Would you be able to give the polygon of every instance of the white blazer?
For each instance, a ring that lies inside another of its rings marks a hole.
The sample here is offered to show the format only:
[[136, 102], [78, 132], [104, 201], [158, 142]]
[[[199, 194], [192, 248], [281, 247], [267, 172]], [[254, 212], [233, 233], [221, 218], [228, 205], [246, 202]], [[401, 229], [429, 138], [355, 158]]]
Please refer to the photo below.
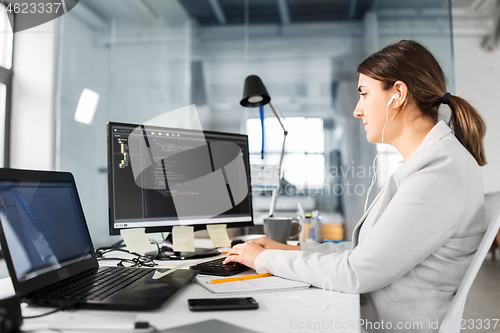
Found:
[[415, 329], [403, 330], [407, 332], [435, 332], [444, 315], [487, 228], [484, 213], [484, 196], [480, 168], [474, 159], [456, 138], [445, 122], [440, 121], [427, 135], [414, 154], [399, 166], [353, 230], [352, 243], [331, 244], [301, 243], [301, 251], [264, 250], [255, 260], [256, 271], [260, 273], [268, 272], [286, 278], [308, 282], [317, 287], [321, 287], [325, 277], [329, 277], [335, 291], [361, 294], [361, 318], [371, 323], [363, 327], [368, 330], [379, 328], [382, 321], [394, 331], [403, 331], [396, 325], [412, 325]]

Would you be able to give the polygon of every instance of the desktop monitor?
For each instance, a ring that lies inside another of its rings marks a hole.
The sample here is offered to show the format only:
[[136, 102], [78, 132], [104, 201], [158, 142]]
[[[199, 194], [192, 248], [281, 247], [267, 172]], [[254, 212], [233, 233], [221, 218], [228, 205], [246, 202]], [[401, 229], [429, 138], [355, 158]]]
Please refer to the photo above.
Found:
[[[253, 226], [253, 217], [249, 160], [248, 139], [247, 135], [226, 133], [109, 122], [107, 126], [108, 154], [109, 222], [110, 235], [118, 235], [122, 229], [144, 227], [147, 233], [158, 232], [170, 232], [173, 226], [182, 225], [194, 226], [194, 230], [206, 229], [207, 224], [227, 224], [227, 227]], [[212, 200], [207, 203], [202, 200]]]

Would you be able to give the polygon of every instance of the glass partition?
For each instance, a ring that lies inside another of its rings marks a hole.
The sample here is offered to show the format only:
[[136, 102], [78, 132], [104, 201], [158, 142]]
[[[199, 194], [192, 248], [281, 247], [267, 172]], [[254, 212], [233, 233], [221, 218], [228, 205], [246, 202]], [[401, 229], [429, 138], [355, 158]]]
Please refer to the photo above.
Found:
[[[108, 214], [105, 123], [109, 121], [142, 123], [171, 110], [195, 103], [203, 129], [249, 134], [253, 163], [277, 164], [283, 133], [269, 108], [265, 107], [266, 144], [264, 161], [260, 157], [261, 132], [258, 108], [245, 108], [240, 105], [245, 77], [251, 74], [259, 75], [266, 86], [273, 104], [285, 120], [284, 125], [290, 133], [287, 142], [282, 184], [292, 184], [297, 189], [292, 194], [282, 190], [277, 202], [277, 215], [296, 216], [296, 202], [301, 202], [307, 211], [319, 210], [324, 222], [343, 222], [347, 239], [361, 215], [373, 172], [372, 163], [378, 147], [367, 142], [362, 124], [351, 115], [358, 100], [356, 66], [368, 55], [391, 42], [403, 39], [414, 39], [424, 44], [436, 55], [446, 73], [449, 89], [453, 87], [453, 65], [449, 2], [445, 0], [412, 1], [408, 0], [342, 0], [230, 1], [81, 0], [75, 8], [59, 19], [60, 35], [58, 54], [56, 168], [74, 172], [95, 245], [108, 245], [113, 241], [108, 234]], [[88, 123], [75, 120], [76, 109], [83, 98], [84, 89], [90, 90], [97, 101], [89, 110], [93, 115]], [[258, 224], [269, 210], [270, 194], [264, 192], [254, 195], [254, 215]], [[380, 168], [388, 171], [397, 159], [391, 156]], [[185, 117], [170, 126], [188, 126], [191, 120]]]

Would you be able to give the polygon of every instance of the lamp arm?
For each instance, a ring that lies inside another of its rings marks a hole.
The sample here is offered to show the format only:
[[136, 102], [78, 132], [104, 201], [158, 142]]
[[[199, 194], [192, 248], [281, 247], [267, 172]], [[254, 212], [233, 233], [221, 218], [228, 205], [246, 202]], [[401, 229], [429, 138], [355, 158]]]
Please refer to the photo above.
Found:
[[[281, 177], [281, 172], [282, 164], [284, 156], [285, 148], [286, 137], [288, 133], [284, 127], [283, 123], [282, 123], [280, 118], [277, 113], [272, 104], [269, 101], [269, 104], [273, 112], [282, 128], [284, 132], [284, 136], [283, 141], [282, 148], [279, 165], [278, 174], [278, 181]], [[279, 182], [278, 184], [278, 188], [273, 189], [269, 214], [269, 217], [273, 217], [275, 208], [276, 206], [277, 194], [279, 187]]]
[[269, 104], [274, 114], [279, 122], [284, 132], [284, 136], [281, 154], [280, 158], [279, 169], [279, 177], [278, 175], [279, 179], [281, 175], [281, 168], [284, 155], [286, 137], [288, 133], [284, 127], [283, 122], [282, 124], [281, 120], [273, 106], [271, 102], [269, 102]]
[[281, 172], [282, 164], [284, 156], [285, 148], [286, 135], [285, 133], [283, 140], [282, 149], [280, 158], [279, 167], [279, 173], [278, 178], [281, 178]]
[[284, 132], [286, 133], [286, 131], [282, 122], [281, 121], [281, 120], [273, 106], [271, 102], [269, 102], [269, 104], [275, 116], [279, 122], [279, 123], [281, 126]]

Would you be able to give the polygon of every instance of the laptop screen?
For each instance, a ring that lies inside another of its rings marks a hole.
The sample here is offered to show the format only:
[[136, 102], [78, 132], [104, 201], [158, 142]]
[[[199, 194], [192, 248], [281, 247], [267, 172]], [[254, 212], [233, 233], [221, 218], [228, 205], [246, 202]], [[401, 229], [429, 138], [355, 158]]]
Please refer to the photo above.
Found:
[[18, 282], [25, 281], [46, 273], [92, 257], [92, 253], [82, 218], [78, 208], [74, 190], [70, 181], [25, 181], [0, 180], [0, 218]]

